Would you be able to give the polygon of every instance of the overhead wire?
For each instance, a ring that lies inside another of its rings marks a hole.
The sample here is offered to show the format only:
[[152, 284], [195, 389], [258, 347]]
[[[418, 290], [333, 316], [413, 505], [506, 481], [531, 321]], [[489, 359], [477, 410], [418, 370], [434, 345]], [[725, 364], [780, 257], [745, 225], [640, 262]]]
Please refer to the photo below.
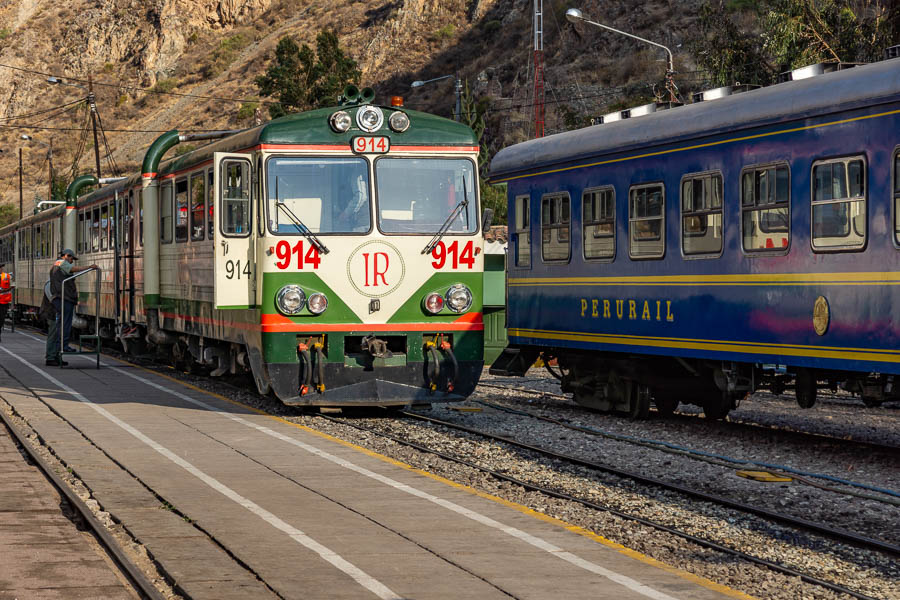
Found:
[[46, 109], [17, 115], [13, 115], [5, 117], [0, 117], [0, 121], [4, 121], [15, 120], [37, 116], [60, 109], [83, 102], [85, 98], [80, 98], [80, 99], [64, 104]]

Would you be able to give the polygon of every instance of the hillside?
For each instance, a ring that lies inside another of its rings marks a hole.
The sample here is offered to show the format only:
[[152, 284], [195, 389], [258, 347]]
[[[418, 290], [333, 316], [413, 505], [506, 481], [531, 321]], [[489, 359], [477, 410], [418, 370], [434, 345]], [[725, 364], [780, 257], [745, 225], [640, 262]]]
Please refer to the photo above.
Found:
[[[101, 139], [103, 175], [112, 175], [111, 162], [123, 173], [137, 169], [146, 147], [162, 130], [231, 129], [252, 124], [257, 90], [252, 80], [263, 72], [279, 39], [287, 34], [312, 46], [320, 29], [334, 29], [345, 51], [361, 65], [362, 84], [374, 87], [383, 101], [390, 95], [403, 95], [408, 106], [450, 116], [453, 103], [452, 79], [412, 90], [408, 83], [457, 72], [468, 81], [477, 97], [491, 97], [487, 136], [495, 148], [531, 137], [532, 4], [530, 0], [179, 0], [69, 0], [63, 3], [46, 0], [8, 0], [0, 3], [0, 181], [0, 202], [18, 202], [17, 151], [24, 147], [24, 204], [27, 212], [36, 196], [47, 198], [47, 147], [18, 138], [23, 132], [53, 146], [54, 170], [66, 176], [94, 170], [93, 139], [80, 131], [90, 119], [83, 103], [52, 110], [85, 97], [88, 78], [92, 78], [110, 155]], [[561, 128], [577, 114], [602, 114], [612, 104], [651, 98], [650, 82], [660, 82], [665, 68], [662, 52], [623, 37], [565, 21], [565, 10], [572, 4], [607, 24], [668, 45], [674, 50], [679, 86], [698, 85], [692, 59], [681, 46], [689, 35], [700, 1], [651, 0], [643, 3], [588, 1], [572, 3], [544, 0], [544, 36], [548, 133]], [[52, 85], [46, 81], [47, 74], [62, 78], [67, 85]], [[268, 119], [264, 103], [257, 113]]]

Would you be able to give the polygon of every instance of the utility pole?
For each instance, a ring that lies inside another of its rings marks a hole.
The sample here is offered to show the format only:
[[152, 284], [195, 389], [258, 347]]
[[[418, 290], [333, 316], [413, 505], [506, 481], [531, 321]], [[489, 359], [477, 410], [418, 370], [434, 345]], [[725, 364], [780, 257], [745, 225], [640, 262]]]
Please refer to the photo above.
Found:
[[96, 171], [98, 182], [101, 178], [100, 157], [97, 132], [96, 109], [96, 102], [92, 82], [92, 75], [88, 74], [89, 91], [88, 100], [92, 122], [94, 145]]
[[533, 94], [535, 133], [535, 138], [544, 137], [545, 107], [543, 60], [543, 21], [542, 0], [535, 0], [533, 24], [534, 36], [534, 89]]
[[52, 161], [53, 143], [53, 138], [51, 137], [49, 142], [48, 159], [48, 177], [49, 181], [48, 188], [49, 186], [48, 200], [50, 201], [54, 200], [53, 195], [53, 165]]
[[23, 150], [21, 146], [19, 148], [19, 192], [19, 220], [21, 221], [23, 217], [23, 161], [22, 156]]

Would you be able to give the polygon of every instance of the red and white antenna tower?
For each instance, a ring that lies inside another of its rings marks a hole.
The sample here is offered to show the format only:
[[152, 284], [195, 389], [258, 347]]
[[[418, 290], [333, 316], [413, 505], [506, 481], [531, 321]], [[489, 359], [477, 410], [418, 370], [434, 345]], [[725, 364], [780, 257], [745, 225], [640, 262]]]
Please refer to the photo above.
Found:
[[535, 0], [534, 7], [533, 27], [534, 33], [534, 81], [533, 100], [535, 131], [535, 138], [544, 137], [545, 111], [544, 78], [543, 67], [543, 21], [542, 0]]

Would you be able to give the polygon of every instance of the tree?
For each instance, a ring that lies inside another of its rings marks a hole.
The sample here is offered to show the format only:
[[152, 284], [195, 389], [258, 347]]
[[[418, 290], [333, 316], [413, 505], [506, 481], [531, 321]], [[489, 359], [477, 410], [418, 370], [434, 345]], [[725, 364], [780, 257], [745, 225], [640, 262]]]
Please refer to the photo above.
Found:
[[4, 227], [18, 220], [19, 214], [18, 206], [11, 203], [0, 204], [0, 228]]
[[[882, 52], [900, 32], [900, 18], [891, 6], [896, 0], [764, 0], [755, 3], [739, 2], [707, 4], [701, 8], [699, 20], [699, 36], [690, 46], [700, 66], [707, 70], [714, 85], [729, 85], [737, 82], [766, 85], [773, 82], [778, 73], [818, 62], [866, 62], [880, 59]], [[749, 13], [739, 9], [748, 4], [755, 6]]]
[[338, 95], [347, 84], [357, 84], [361, 76], [357, 63], [345, 55], [334, 32], [329, 30], [323, 30], [317, 36], [315, 53], [306, 43], [301, 47], [289, 37], [282, 38], [277, 45], [273, 62], [264, 74], [255, 79], [261, 95], [277, 98], [279, 103], [270, 106], [269, 112], [274, 119], [288, 114], [335, 104]]

